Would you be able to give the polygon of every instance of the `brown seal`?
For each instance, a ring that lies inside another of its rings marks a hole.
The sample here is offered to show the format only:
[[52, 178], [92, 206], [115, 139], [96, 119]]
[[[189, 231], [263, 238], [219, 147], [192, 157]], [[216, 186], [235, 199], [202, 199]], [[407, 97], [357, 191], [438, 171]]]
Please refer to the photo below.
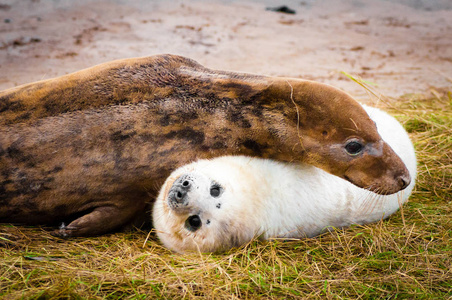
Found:
[[409, 173], [400, 159], [378, 134], [375, 125], [360, 105], [347, 94], [331, 86], [306, 80], [250, 75], [208, 69], [189, 59], [172, 55], [161, 55], [115, 61], [60, 77], [20, 86], [0, 93], [0, 222], [39, 224], [71, 221], [56, 234], [63, 236], [81, 236], [102, 234], [119, 228], [145, 214], [145, 207], [156, 195], [159, 187], [174, 169], [196, 159], [228, 155], [247, 155], [284, 161], [309, 163], [347, 180], [358, 186], [383, 194], [394, 193], [406, 187], [410, 182]]

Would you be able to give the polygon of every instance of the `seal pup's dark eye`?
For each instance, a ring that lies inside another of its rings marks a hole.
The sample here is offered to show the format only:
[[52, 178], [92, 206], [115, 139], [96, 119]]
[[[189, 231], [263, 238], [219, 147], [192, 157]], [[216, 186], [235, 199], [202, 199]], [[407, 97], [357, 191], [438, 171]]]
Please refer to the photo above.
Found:
[[354, 140], [353, 141], [349, 141], [345, 146], [345, 149], [348, 154], [352, 155], [356, 155], [360, 153], [361, 153], [364, 148], [364, 147], [361, 142]]
[[195, 231], [199, 229], [201, 227], [202, 223], [201, 219], [198, 215], [195, 215], [191, 216], [186, 220], [185, 225], [186, 228], [191, 231]]
[[213, 185], [210, 190], [210, 195], [213, 197], [218, 197], [220, 195], [221, 191], [221, 187], [218, 185]]

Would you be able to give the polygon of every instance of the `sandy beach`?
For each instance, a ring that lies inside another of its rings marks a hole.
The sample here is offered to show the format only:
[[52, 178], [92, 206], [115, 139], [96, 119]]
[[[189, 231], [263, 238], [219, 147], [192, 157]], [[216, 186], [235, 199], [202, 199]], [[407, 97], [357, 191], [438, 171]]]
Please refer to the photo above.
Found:
[[[361, 101], [367, 101], [368, 96], [365, 90], [345, 76], [342, 71], [361, 78], [388, 97], [396, 97], [409, 93], [426, 93], [429, 89], [450, 86], [452, 75], [452, 3], [448, 1], [350, 1], [329, 0], [321, 1], [146, 1], [102, 1], [82, 0], [46, 1], [40, 0], [4, 1], [0, 2], [0, 89], [5, 89], [29, 82], [55, 77], [110, 60], [166, 53], [178, 54], [192, 58], [208, 67], [243, 72], [311, 79], [334, 85], [348, 92]], [[293, 14], [270, 11], [265, 8], [285, 5], [297, 12]]]

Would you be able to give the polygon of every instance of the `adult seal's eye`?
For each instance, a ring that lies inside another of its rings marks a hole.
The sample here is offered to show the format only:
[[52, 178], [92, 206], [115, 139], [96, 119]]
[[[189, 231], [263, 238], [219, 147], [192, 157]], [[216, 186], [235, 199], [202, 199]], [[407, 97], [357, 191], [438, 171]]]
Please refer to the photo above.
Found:
[[361, 153], [364, 148], [363, 144], [361, 142], [354, 140], [355, 141], [350, 141], [345, 145], [345, 149], [348, 154], [351, 155], [356, 155], [360, 153]]
[[201, 227], [202, 223], [202, 222], [199, 216], [198, 215], [194, 215], [192, 216], [191, 216], [186, 220], [185, 225], [186, 228], [191, 231], [195, 231], [199, 229]]
[[210, 195], [213, 197], [218, 197], [220, 195], [221, 191], [221, 187], [217, 185], [213, 185], [210, 190]]

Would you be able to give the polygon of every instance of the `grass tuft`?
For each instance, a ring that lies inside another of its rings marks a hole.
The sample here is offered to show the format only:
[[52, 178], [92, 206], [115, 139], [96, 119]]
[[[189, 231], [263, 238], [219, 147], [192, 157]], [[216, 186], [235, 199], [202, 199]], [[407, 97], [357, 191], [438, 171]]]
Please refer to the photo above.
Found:
[[262, 242], [255, 241], [222, 254], [199, 254], [181, 255], [170, 252], [160, 245], [152, 233], [146, 241], [147, 232], [119, 233], [95, 238], [59, 239], [39, 228], [0, 225], [0, 298], [13, 299], [235, 299], [273, 298], [294, 299], [306, 298], [343, 299], [452, 299], [452, 110], [452, 92], [433, 88], [429, 96], [407, 95], [395, 101], [390, 100], [380, 101], [380, 106], [398, 118], [409, 132], [417, 150], [418, 164], [418, 181], [412, 197], [403, 209], [403, 213], [397, 213], [387, 220], [365, 226], [353, 226], [310, 239], [284, 242], [280, 241]]

